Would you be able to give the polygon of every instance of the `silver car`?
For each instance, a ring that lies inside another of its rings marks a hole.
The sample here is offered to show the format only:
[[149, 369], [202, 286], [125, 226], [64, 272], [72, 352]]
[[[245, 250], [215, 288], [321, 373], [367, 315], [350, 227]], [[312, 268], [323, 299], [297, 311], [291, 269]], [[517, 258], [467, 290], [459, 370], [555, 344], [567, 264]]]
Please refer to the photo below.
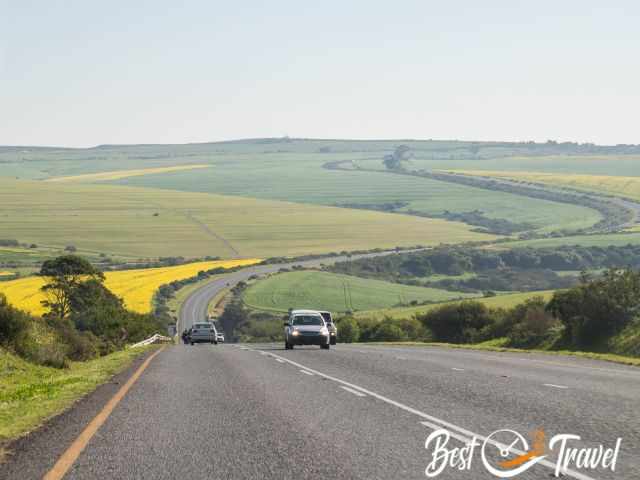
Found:
[[194, 324], [191, 329], [189, 336], [190, 343], [193, 345], [196, 343], [209, 343], [216, 344], [218, 343], [217, 336], [217, 332], [215, 327], [213, 323], [209, 322], [200, 322]]
[[318, 345], [324, 349], [330, 349], [330, 335], [325, 321], [323, 317], [319, 312], [310, 310], [294, 310], [289, 314], [289, 318], [285, 325], [285, 349], [293, 349], [295, 345]]
[[337, 334], [338, 333], [336, 324], [333, 322], [331, 313], [327, 311], [318, 311], [322, 315], [324, 319], [330, 334], [330, 345], [337, 345]]

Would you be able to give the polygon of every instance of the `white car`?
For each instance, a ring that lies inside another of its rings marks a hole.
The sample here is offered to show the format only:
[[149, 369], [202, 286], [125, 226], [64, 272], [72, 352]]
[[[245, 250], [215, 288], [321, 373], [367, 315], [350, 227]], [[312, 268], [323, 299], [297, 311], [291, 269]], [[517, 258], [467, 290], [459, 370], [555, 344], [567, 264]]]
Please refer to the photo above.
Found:
[[292, 310], [289, 316], [289, 320], [285, 324], [285, 349], [293, 349], [295, 345], [318, 345], [323, 349], [330, 349], [330, 334], [323, 316], [318, 311], [308, 310]]
[[224, 343], [225, 341], [224, 333], [220, 332], [218, 332], [216, 336], [218, 344], [219, 343]]

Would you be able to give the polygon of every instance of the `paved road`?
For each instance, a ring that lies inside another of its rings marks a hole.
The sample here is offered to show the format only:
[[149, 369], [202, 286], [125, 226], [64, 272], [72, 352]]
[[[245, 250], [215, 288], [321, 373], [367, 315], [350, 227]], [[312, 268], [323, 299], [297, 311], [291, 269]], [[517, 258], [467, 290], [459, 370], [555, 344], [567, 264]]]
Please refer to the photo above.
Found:
[[[205, 320], [207, 316], [208, 303], [222, 290], [246, 280], [253, 275], [259, 275], [273, 273], [283, 268], [290, 268], [297, 265], [308, 267], [316, 267], [323, 264], [328, 265], [343, 261], [397, 254], [393, 251], [381, 252], [357, 255], [349, 257], [343, 256], [330, 257], [283, 264], [265, 265], [249, 267], [227, 275], [221, 279], [213, 281], [199, 288], [188, 297], [181, 306], [177, 327], [178, 332], [188, 329], [194, 322]], [[405, 250], [400, 253], [407, 253], [418, 250]]]
[[[431, 459], [424, 441], [435, 428], [446, 427], [455, 435], [447, 446], [463, 446], [462, 440], [476, 434], [485, 436], [498, 429], [511, 428], [530, 438], [530, 432], [543, 427], [547, 436], [566, 432], [583, 436], [582, 445], [613, 445], [619, 436], [622, 442], [615, 473], [599, 470], [577, 478], [622, 479], [638, 478], [640, 463], [639, 369], [570, 357], [481, 352], [440, 348], [340, 345], [326, 351], [310, 346], [286, 352], [281, 345], [228, 345], [170, 346], [157, 355], [76, 460], [65, 479], [143, 478], [236, 479], [426, 479], [424, 471]], [[8, 465], [0, 467], [4, 479], [41, 478], [84, 426], [93, 395], [80, 406], [21, 444]], [[473, 456], [470, 470], [447, 469], [436, 478], [473, 480], [495, 478], [486, 472], [478, 449]], [[540, 464], [515, 478], [530, 479], [552, 478], [552, 469]], [[494, 463], [499, 459], [497, 449], [488, 445], [488, 459]], [[106, 397], [101, 393], [95, 403], [104, 404]]]

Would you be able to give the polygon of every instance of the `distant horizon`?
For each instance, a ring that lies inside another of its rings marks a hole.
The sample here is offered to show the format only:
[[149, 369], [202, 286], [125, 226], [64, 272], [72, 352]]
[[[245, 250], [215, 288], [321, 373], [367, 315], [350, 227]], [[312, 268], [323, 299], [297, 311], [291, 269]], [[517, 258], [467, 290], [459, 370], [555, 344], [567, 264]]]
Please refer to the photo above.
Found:
[[288, 139], [294, 141], [376, 142], [455, 142], [484, 144], [482, 143], [521, 144], [533, 143], [537, 145], [543, 145], [549, 142], [555, 142], [559, 144], [590, 145], [598, 147], [640, 146], [640, 143], [621, 143], [611, 144], [591, 142], [587, 141], [583, 142], [570, 140], [548, 139], [543, 141], [539, 140], [499, 140], [487, 139], [483, 140], [455, 138], [412, 138], [404, 137], [393, 138], [389, 137], [383, 138], [318, 137], [278, 136], [258, 136], [256, 137], [244, 137], [202, 141], [192, 141], [179, 143], [173, 142], [164, 143], [158, 142], [112, 143], [100, 143], [93, 145], [60, 145], [38, 144], [0, 144], [0, 148], [28, 148], [51, 149], [82, 150], [111, 147], [177, 146], [234, 143], [238, 143], [265, 140], [281, 140]]

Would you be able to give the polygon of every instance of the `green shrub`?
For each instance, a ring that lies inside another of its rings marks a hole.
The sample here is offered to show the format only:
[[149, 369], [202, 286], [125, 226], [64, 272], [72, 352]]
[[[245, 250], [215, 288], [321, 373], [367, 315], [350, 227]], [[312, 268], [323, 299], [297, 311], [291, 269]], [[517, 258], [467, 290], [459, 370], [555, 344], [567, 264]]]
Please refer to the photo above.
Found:
[[490, 309], [480, 302], [474, 301], [465, 301], [455, 304], [445, 305], [439, 308], [431, 310], [416, 318], [431, 331], [436, 341], [454, 343], [472, 343], [488, 339], [487, 333], [498, 320], [498, 311]]
[[337, 321], [338, 335], [338, 341], [341, 343], [348, 343], [357, 342], [360, 337], [360, 328], [357, 322], [353, 318], [349, 317], [345, 317]]

